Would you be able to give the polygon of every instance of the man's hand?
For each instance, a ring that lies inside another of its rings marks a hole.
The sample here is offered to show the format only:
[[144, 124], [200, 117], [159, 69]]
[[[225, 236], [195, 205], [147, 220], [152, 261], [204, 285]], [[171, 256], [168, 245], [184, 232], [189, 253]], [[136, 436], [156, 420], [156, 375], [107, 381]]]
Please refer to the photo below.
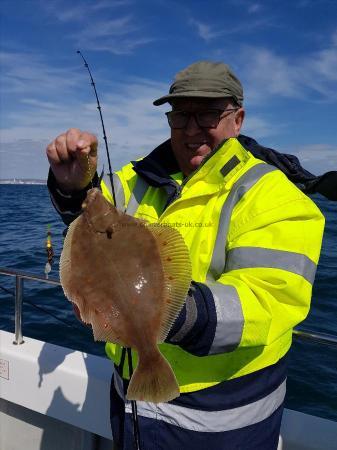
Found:
[[83, 189], [88, 185], [96, 172], [97, 164], [97, 148], [98, 144], [96, 136], [87, 132], [75, 128], [71, 128], [65, 133], [60, 135], [47, 146], [46, 153], [53, 173], [62, 191], [66, 193]]

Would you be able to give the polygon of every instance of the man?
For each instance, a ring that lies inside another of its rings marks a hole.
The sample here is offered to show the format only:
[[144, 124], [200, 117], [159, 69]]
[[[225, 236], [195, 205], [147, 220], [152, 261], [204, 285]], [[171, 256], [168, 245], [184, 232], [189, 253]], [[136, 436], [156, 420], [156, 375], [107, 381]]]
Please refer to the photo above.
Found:
[[[157, 405], [145, 402], [137, 402], [140, 437], [140, 446], [143, 450], [196, 449], [213, 449], [272, 450], [277, 448], [285, 392], [286, 356], [291, 344], [292, 328], [306, 317], [309, 307], [313, 282], [320, 251], [324, 220], [318, 208], [276, 168], [256, 158], [241, 144], [239, 135], [244, 117], [242, 85], [226, 64], [203, 61], [193, 64], [177, 74], [168, 94], [153, 103], [159, 105], [169, 101], [173, 110], [167, 114], [172, 139], [163, 143], [142, 160], [128, 164], [114, 175], [113, 183], [114, 197], [118, 207], [135, 216], [153, 222], [176, 224], [190, 250], [193, 281], [184, 306], [161, 349], [173, 368], [179, 384], [181, 396], [171, 402]], [[93, 135], [72, 128], [54, 140], [46, 149], [51, 166], [49, 186], [53, 202], [67, 224], [80, 213], [80, 205], [90, 185], [99, 183], [97, 175], [90, 181], [96, 167], [97, 141]], [[134, 449], [130, 403], [124, 401], [128, 372], [125, 355], [117, 345], [107, 343], [107, 353], [117, 366], [111, 391], [111, 420], [114, 439], [120, 449]], [[101, 187], [106, 198], [113, 200], [112, 189], [108, 177]]]

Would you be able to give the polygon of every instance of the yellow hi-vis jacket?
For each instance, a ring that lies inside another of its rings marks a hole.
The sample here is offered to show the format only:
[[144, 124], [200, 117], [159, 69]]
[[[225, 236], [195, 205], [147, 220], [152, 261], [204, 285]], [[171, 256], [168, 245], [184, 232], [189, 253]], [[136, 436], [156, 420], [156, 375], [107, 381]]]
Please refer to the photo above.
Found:
[[[165, 208], [167, 196], [163, 188], [151, 185], [136, 173], [131, 163], [115, 173], [113, 178], [116, 202], [119, 207], [138, 218], [177, 227], [189, 248], [192, 265], [193, 281], [204, 284], [212, 294], [216, 319], [209, 325], [215, 328], [207, 354], [197, 356], [183, 349], [176, 343], [160, 343], [160, 350], [172, 366], [182, 392], [190, 392], [212, 386], [222, 381], [246, 375], [275, 363], [286, 354], [291, 344], [293, 327], [305, 318], [309, 310], [315, 272], [319, 257], [324, 226], [324, 218], [317, 206], [277, 169], [252, 156], [234, 137], [223, 142], [202, 164], [193, 174], [185, 179], [180, 171], [172, 176], [180, 186], [180, 194]], [[121, 347], [115, 344], [106, 343], [106, 352], [116, 365], [120, 363]], [[112, 201], [108, 182], [102, 182], [102, 189], [106, 198]], [[128, 379], [127, 363], [123, 365], [123, 378]], [[133, 352], [133, 367], [137, 362], [137, 355]]]

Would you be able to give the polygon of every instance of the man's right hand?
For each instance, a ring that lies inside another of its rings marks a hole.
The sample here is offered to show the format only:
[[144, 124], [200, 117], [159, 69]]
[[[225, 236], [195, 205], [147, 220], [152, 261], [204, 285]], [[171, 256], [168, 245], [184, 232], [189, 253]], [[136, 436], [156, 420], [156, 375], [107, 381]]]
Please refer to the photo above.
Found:
[[47, 146], [46, 153], [53, 173], [61, 190], [65, 193], [84, 189], [91, 181], [97, 169], [97, 150], [98, 144], [96, 136], [88, 132], [79, 130], [80, 129], [72, 128], [60, 135]]

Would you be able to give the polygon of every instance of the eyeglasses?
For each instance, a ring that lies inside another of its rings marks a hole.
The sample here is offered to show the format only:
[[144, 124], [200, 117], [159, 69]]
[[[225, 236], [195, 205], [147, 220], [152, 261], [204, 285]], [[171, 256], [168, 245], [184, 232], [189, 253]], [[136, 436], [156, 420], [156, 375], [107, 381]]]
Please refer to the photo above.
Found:
[[[241, 108], [236, 108], [230, 108], [225, 110], [213, 109], [205, 110], [196, 112], [180, 111], [171, 111], [165, 113], [167, 117], [169, 125], [172, 129], [181, 129], [185, 128], [188, 124], [192, 116], [200, 128], [216, 128], [221, 120], [224, 118], [231, 113]], [[228, 112], [229, 114], [223, 114]]]

